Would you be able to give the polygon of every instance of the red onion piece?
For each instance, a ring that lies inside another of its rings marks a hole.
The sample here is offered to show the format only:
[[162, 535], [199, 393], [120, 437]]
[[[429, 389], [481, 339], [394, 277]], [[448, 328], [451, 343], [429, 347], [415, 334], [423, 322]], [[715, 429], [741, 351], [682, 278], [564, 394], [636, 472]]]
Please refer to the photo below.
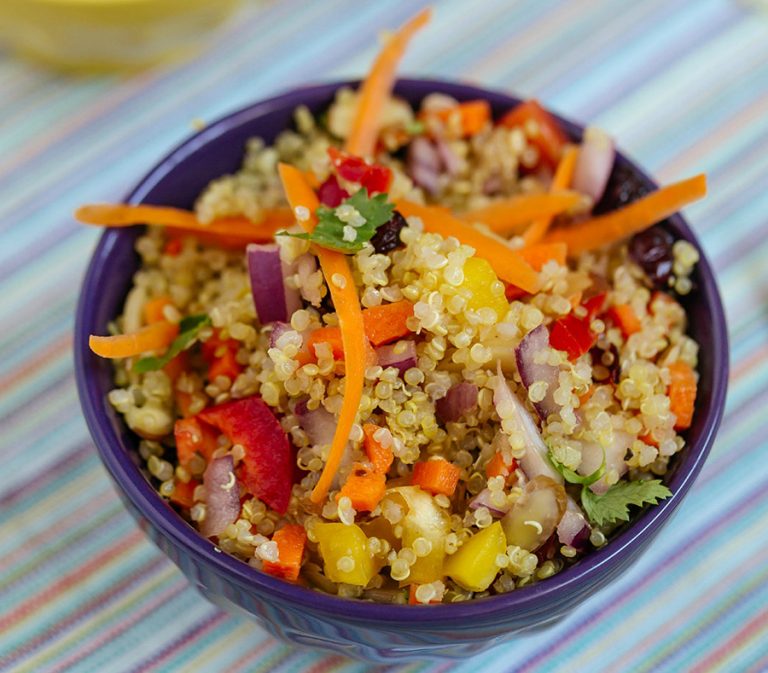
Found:
[[550, 477], [558, 483], [563, 483], [563, 478], [552, 466], [548, 459], [548, 449], [543, 440], [534, 419], [528, 410], [515, 394], [511, 392], [499, 365], [498, 370], [497, 384], [494, 390], [494, 404], [503, 420], [502, 412], [510, 408], [513, 412], [511, 419], [516, 426], [518, 431], [526, 438], [526, 451], [522, 458], [517, 461], [528, 479], [541, 475]]
[[475, 409], [477, 405], [478, 395], [478, 389], [476, 385], [466, 382], [462, 382], [451, 387], [447, 392], [446, 396], [436, 401], [436, 416], [443, 422], [450, 422], [459, 420], [461, 417]]
[[378, 363], [382, 368], [395, 367], [399, 370], [401, 375], [410, 368], [417, 366], [416, 346], [414, 341], [406, 340], [393, 344], [386, 345], [376, 348], [376, 352]]
[[582, 549], [589, 537], [591, 529], [586, 519], [574, 501], [568, 497], [567, 509], [557, 527], [557, 535], [560, 543], [578, 549]]
[[[612, 442], [605, 449], [606, 471], [615, 471], [620, 477], [626, 473], [628, 469], [625, 459], [626, 454], [632, 443], [632, 437], [626, 432], [614, 430]], [[577, 471], [583, 476], [589, 475], [599, 468], [603, 459], [603, 447], [596, 442], [584, 442], [581, 446], [582, 460]], [[590, 486], [591, 490], [597, 494], [604, 494], [609, 488], [605, 476]]]
[[231, 454], [213, 459], [207, 466], [203, 478], [203, 484], [205, 491], [206, 514], [200, 525], [200, 531], [206, 537], [219, 536], [229, 524], [237, 520], [240, 510], [239, 486], [234, 474], [234, 463]]
[[600, 129], [593, 127], [588, 127], [585, 132], [576, 163], [572, 185], [573, 189], [589, 196], [597, 203], [603, 195], [614, 163], [615, 155], [615, 148], [613, 139]]
[[548, 384], [547, 392], [543, 400], [532, 404], [540, 418], [545, 421], [550, 414], [559, 413], [560, 407], [554, 400], [554, 393], [559, 385], [559, 367], [547, 364], [536, 362], [536, 355], [549, 349], [549, 333], [545, 325], [540, 325], [525, 335], [515, 351], [517, 366], [523, 385], [528, 389], [534, 382], [543, 381]]
[[435, 147], [441, 162], [441, 165], [450, 176], [455, 176], [460, 172], [461, 166], [461, 161], [448, 143], [443, 139], [439, 137], [435, 139]]
[[283, 334], [292, 329], [289, 323], [284, 322], [280, 321], [273, 322], [272, 332], [271, 330], [270, 335], [269, 347], [272, 348], [276, 347], [277, 341]]
[[322, 406], [312, 410], [307, 409], [307, 401], [304, 400], [297, 403], [293, 412], [298, 416], [300, 426], [307, 434], [311, 442], [316, 445], [327, 445], [331, 444], [335, 433], [336, 425], [336, 418]]
[[491, 502], [491, 492], [489, 488], [485, 488], [473, 498], [469, 501], [469, 509], [476, 510], [481, 507], [486, 507], [493, 518], [502, 518], [510, 509], [510, 505], [505, 505], [500, 508]]
[[262, 324], [278, 321], [287, 322], [295, 310], [301, 307], [301, 299], [299, 290], [287, 287], [286, 277], [296, 272], [292, 265], [287, 265], [280, 260], [279, 246], [275, 244], [248, 244], [246, 251], [252, 294], [259, 319]]
[[434, 194], [439, 190], [439, 177], [442, 166], [441, 158], [433, 144], [426, 138], [421, 136], [414, 139], [409, 146], [407, 161], [408, 173], [416, 185]]

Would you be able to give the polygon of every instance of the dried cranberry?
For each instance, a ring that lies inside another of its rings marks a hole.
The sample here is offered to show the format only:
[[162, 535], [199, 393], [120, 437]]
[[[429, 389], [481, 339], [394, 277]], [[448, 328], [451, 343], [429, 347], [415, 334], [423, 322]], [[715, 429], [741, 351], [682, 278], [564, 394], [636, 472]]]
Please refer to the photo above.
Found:
[[670, 233], [660, 226], [655, 226], [633, 236], [629, 244], [629, 255], [643, 270], [652, 284], [659, 288], [666, 288], [672, 271], [673, 263], [673, 250], [674, 239]]
[[334, 175], [330, 175], [320, 186], [317, 193], [319, 201], [326, 206], [334, 208], [340, 205], [344, 199], [349, 197], [349, 193], [339, 185], [338, 181]]
[[597, 215], [612, 211], [633, 202], [649, 193], [651, 189], [640, 175], [630, 166], [623, 164], [616, 163], [612, 171], [602, 197], [593, 209], [593, 214]]
[[386, 253], [402, 246], [400, 239], [400, 232], [407, 223], [403, 215], [396, 210], [394, 210], [391, 219], [386, 223], [380, 226], [370, 241], [374, 248], [376, 253]]

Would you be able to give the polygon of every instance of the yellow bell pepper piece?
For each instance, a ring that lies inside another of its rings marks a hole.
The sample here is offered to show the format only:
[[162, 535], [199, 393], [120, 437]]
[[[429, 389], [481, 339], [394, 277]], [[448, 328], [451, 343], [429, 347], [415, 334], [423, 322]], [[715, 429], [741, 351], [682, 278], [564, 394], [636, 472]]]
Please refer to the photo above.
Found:
[[476, 311], [482, 308], [492, 308], [496, 313], [499, 320], [503, 319], [509, 307], [509, 303], [505, 296], [504, 287], [488, 261], [477, 257], [469, 257], [463, 266], [464, 280], [461, 287], [472, 293], [467, 303], [467, 307]]
[[447, 558], [444, 567], [445, 574], [452, 578], [457, 584], [470, 591], [484, 591], [489, 587], [496, 577], [499, 571], [496, 559], [499, 554], [504, 554], [506, 550], [506, 540], [501, 523], [497, 521], [490, 526], [478, 532], [468, 540], [452, 555]]
[[332, 581], [345, 583], [365, 587], [376, 573], [373, 560], [369, 552], [367, 543], [369, 539], [358, 525], [348, 525], [341, 523], [322, 523], [315, 526], [314, 531], [324, 563], [325, 575]]

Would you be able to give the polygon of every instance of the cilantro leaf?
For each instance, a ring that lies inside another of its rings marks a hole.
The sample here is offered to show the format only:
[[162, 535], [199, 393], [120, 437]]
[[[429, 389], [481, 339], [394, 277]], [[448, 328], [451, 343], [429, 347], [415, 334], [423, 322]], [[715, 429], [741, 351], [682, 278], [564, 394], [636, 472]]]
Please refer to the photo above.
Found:
[[[286, 235], [307, 240], [326, 248], [346, 253], [353, 253], [361, 250], [364, 246], [374, 235], [378, 227], [390, 221], [394, 210], [394, 204], [388, 202], [388, 194], [380, 194], [370, 197], [364, 187], [357, 192], [343, 201], [342, 206], [347, 205], [355, 209], [366, 222], [357, 227], [352, 227], [347, 223], [341, 220], [337, 214], [337, 208], [319, 207], [316, 213], [318, 220], [317, 224], [311, 233], [304, 233], [294, 234], [287, 232], [278, 232], [278, 235]], [[346, 240], [344, 235], [347, 225], [354, 231], [355, 236], [354, 240]]]
[[210, 316], [203, 314], [188, 316], [182, 319], [179, 324], [180, 331], [178, 335], [171, 344], [166, 352], [161, 356], [151, 356], [142, 358], [135, 362], [133, 370], [138, 373], [144, 373], [161, 369], [176, 356], [191, 345], [196, 339], [201, 329], [211, 324]]
[[586, 476], [581, 475], [567, 467], [558, 461], [550, 451], [548, 456], [549, 460], [555, 470], [561, 474], [567, 483], [578, 484], [587, 487], [598, 481], [605, 473], [606, 469], [605, 453], [603, 450], [603, 458], [599, 467], [592, 473]]
[[582, 488], [581, 501], [585, 511], [592, 522], [599, 526], [629, 520], [629, 505], [642, 506], [646, 504], [657, 504], [659, 499], [664, 499], [672, 495], [671, 491], [659, 480], [635, 481], [622, 481], [614, 485], [605, 493], [601, 495], [596, 495], [586, 486]]

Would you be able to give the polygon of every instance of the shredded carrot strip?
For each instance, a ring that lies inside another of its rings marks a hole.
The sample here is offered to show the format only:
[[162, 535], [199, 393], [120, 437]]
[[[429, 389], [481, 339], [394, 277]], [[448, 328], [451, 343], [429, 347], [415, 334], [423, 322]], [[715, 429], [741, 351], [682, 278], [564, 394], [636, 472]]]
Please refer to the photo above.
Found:
[[[362, 312], [355, 282], [345, 255], [341, 253], [317, 246], [315, 252], [328, 285], [340, 325], [345, 358], [345, 387], [343, 401], [329, 455], [318, 482], [310, 497], [315, 504], [323, 501], [338, 470], [351, 429], [356, 417], [362, 395], [367, 348]], [[310, 219], [300, 223], [306, 231], [311, 232], [317, 224], [316, 212], [320, 202], [301, 172], [295, 167], [280, 163], [279, 173], [288, 201], [293, 209], [301, 205], [309, 211]]]
[[570, 255], [576, 256], [584, 252], [614, 243], [645, 229], [675, 213], [685, 206], [705, 196], [707, 191], [705, 174], [700, 175], [663, 187], [615, 211], [569, 226], [550, 231], [543, 240], [547, 242], [561, 241], [567, 243]]
[[177, 324], [173, 324], [167, 321], [163, 321], [148, 325], [137, 332], [112, 336], [103, 336], [89, 335], [89, 347], [96, 354], [105, 358], [125, 358], [135, 356], [147, 352], [161, 351], [167, 348], [178, 334], [179, 328]]
[[201, 223], [193, 212], [176, 208], [147, 205], [115, 204], [91, 204], [79, 207], [75, 213], [75, 218], [82, 223], [105, 227], [123, 227], [141, 224], [149, 224], [160, 225], [192, 235], [203, 235], [207, 237], [220, 237], [235, 243], [244, 243], [271, 240], [275, 232], [293, 224], [294, 220], [291, 211], [285, 207], [266, 210], [263, 218], [259, 223], [255, 223], [244, 217], [223, 218], [207, 224]]
[[369, 158], [373, 155], [380, 127], [382, 111], [387, 99], [390, 95], [394, 84], [397, 66], [412, 36], [431, 19], [431, 9], [427, 8], [419, 13], [389, 38], [374, 62], [369, 74], [360, 88], [358, 107], [345, 148], [348, 153]]
[[538, 218], [554, 216], [567, 210], [579, 202], [581, 198], [577, 193], [560, 191], [555, 193], [534, 194], [518, 195], [496, 201], [485, 207], [468, 211], [460, 215], [460, 219], [470, 223], [478, 222], [486, 225], [493, 231], [500, 234], [507, 235], [519, 232], [522, 226]]
[[163, 312], [166, 306], [172, 306], [173, 303], [169, 296], [159, 296], [146, 302], [144, 306], [144, 315], [147, 323], [149, 324], [165, 320]]
[[[578, 157], [578, 148], [574, 146], [567, 146], [564, 150], [554, 175], [550, 188], [550, 192], [554, 192], [568, 189], [571, 185]], [[523, 234], [524, 245], [527, 247], [539, 243], [542, 239], [551, 225], [553, 218], [551, 215], [539, 218], [529, 225]]]
[[518, 253], [536, 271], [540, 271], [546, 262], [554, 260], [560, 265], [566, 265], [568, 248], [566, 244], [562, 243], [540, 243], [519, 249]]
[[474, 248], [478, 257], [485, 259], [490, 263], [497, 276], [502, 280], [531, 293], [537, 291], [539, 283], [538, 275], [518, 252], [514, 251], [501, 241], [485, 234], [455, 217], [445, 208], [425, 206], [402, 200], [397, 202], [397, 210], [405, 217], [417, 216], [423, 221], [425, 231], [441, 234], [446, 237], [453, 236], [461, 242]]

